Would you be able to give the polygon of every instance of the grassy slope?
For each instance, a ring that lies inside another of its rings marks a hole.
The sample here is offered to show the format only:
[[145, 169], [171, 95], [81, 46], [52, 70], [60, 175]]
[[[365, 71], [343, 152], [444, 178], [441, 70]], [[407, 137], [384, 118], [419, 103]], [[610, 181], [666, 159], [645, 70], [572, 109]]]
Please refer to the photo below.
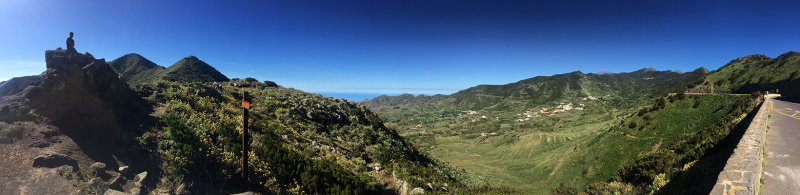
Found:
[[[593, 184], [591, 189], [626, 186], [644, 190], [651, 185], [622, 180], [613, 184], [595, 183], [619, 177], [622, 168], [632, 166], [650, 153], [668, 146], [681, 145], [679, 137], [691, 136], [707, 128], [718, 125], [735, 110], [748, 105], [749, 96], [700, 95], [679, 100], [673, 97], [661, 108], [639, 116], [637, 111], [652, 107], [648, 94], [663, 94], [686, 84], [705, 74], [707, 70], [697, 69], [692, 76], [672, 78], [658, 72], [645, 70], [621, 75], [609, 76], [573, 73], [549, 77], [538, 77], [503, 86], [478, 86], [452, 95], [380, 97], [360, 103], [378, 111], [388, 127], [395, 129], [404, 137], [435, 156], [458, 167], [483, 175], [494, 185], [507, 187], [535, 193], [545, 193], [562, 184], [583, 190], [588, 184]], [[584, 110], [573, 110], [552, 115], [548, 114], [524, 120], [527, 111], [537, 111], [566, 103], [583, 104]], [[704, 143], [714, 147], [720, 141], [716, 139]], [[600, 99], [595, 100], [582, 98], [592, 94]], [[470, 109], [478, 112], [474, 114], [465, 113]], [[672, 172], [663, 172], [668, 178]]]
[[[251, 115], [251, 146], [250, 159], [251, 169], [250, 180], [259, 182], [251, 184], [251, 189], [264, 192], [313, 193], [374, 193], [382, 191], [384, 184], [398, 181], [392, 179], [392, 171], [410, 186], [427, 188], [427, 183], [431, 183], [440, 192], [444, 186], [450, 191], [473, 190], [490, 190], [485, 188], [466, 187], [461, 181], [481, 182], [461, 172], [450, 168], [445, 164], [427, 157], [401, 138], [395, 131], [385, 128], [379, 118], [365, 109], [339, 99], [328, 98], [291, 89], [268, 87], [262, 84], [250, 83], [253, 87], [245, 88], [253, 97]], [[197, 83], [179, 84], [168, 82], [160, 82], [156, 84], [136, 87], [152, 94], [148, 99], [158, 105], [157, 112], [162, 124], [140, 137], [140, 142], [154, 151], [161, 151], [166, 176], [161, 185], [176, 185], [180, 182], [193, 183], [199, 192], [214, 193], [230, 193], [239, 189], [237, 179], [241, 133], [239, 100], [241, 89], [228, 86], [216, 87]], [[372, 171], [375, 163], [380, 163], [382, 168], [380, 172]]]
[[[484, 175], [494, 185], [513, 188], [532, 193], [546, 193], [561, 183], [582, 188], [591, 183], [605, 181], [615, 176], [622, 167], [632, 164], [639, 156], [647, 153], [660, 142], [664, 146], [675, 143], [680, 136], [698, 131], [716, 123], [733, 108], [735, 102], [749, 96], [698, 95], [671, 103], [667, 103], [665, 109], [650, 112], [644, 115], [652, 119], [648, 122], [641, 117], [635, 115], [638, 109], [618, 110], [614, 112], [604, 112], [615, 108], [603, 103], [592, 103], [575, 100], [574, 104], [581, 103], [588, 104], [583, 111], [574, 110], [550, 116], [536, 118], [524, 122], [504, 120], [481, 119], [483, 115], [498, 116], [496, 112], [487, 112], [477, 115], [447, 116], [446, 112], [410, 117], [409, 122], [399, 121], [387, 125], [400, 129], [402, 135], [437, 157], [458, 167]], [[633, 129], [628, 128], [631, 121], [640, 124]], [[383, 118], [394, 119], [393, 115], [383, 114]], [[420, 127], [407, 125], [416, 123], [424, 124]], [[696, 102], [700, 102], [698, 108], [692, 108]], [[489, 136], [480, 136], [487, 132]]]
[[791, 51], [783, 54], [774, 59], [761, 55], [753, 55], [733, 60], [711, 74], [704, 80], [693, 84], [692, 92], [712, 92], [720, 92], [751, 93], [757, 91], [773, 90], [782, 87], [787, 81], [800, 78], [800, 53]]
[[[664, 178], [669, 178], [679, 172], [686, 172], [700, 159], [716, 153], [710, 150], [720, 144], [728, 135], [732, 129], [750, 113], [758, 102], [756, 96], [748, 95], [690, 95], [682, 100], [674, 96], [670, 96], [663, 109], [654, 110], [658, 103], [628, 118], [611, 128], [611, 133], [599, 140], [588, 149], [595, 158], [604, 159], [597, 162], [609, 164], [617, 159], [626, 159], [631, 160], [617, 165], [626, 166], [619, 171], [619, 167], [608, 167], [604, 173], [609, 173], [598, 179], [614, 176], [615, 180], [632, 184], [640, 190], [658, 190], [663, 184], [653, 184], [659, 174], [665, 174]], [[685, 186], [681, 188], [693, 188], [690, 186]], [[700, 189], [694, 189], [706, 194]], [[687, 178], [678, 178], [679, 181]]]

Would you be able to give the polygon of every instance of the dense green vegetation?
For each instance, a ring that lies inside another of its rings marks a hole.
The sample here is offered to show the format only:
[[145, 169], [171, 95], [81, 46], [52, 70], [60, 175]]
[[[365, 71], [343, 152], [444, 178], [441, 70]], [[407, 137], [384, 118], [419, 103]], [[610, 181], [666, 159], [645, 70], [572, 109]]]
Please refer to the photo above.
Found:
[[250, 189], [262, 192], [302, 194], [366, 194], [400, 190], [405, 183], [407, 190], [418, 187], [426, 191], [457, 192], [464, 190], [499, 190], [485, 185], [477, 178], [418, 152], [412, 144], [406, 142], [393, 130], [386, 128], [378, 117], [365, 109], [345, 100], [329, 98], [296, 90], [277, 87], [271, 82], [260, 83], [254, 79], [236, 80], [217, 84], [161, 82], [136, 86], [140, 94], [149, 94], [147, 99], [156, 106], [154, 114], [163, 122], [138, 138], [143, 146], [160, 153], [165, 174], [160, 186], [174, 186], [184, 183], [191, 183], [197, 192], [228, 193], [240, 190], [239, 168], [241, 155], [241, 109], [239, 105], [242, 91], [247, 91], [252, 97], [252, 108], [250, 112], [250, 142], [249, 163], [251, 167], [248, 177]]
[[[747, 95], [708, 95], [666, 94], [671, 91], [682, 91], [682, 87], [705, 75], [707, 70], [699, 69], [691, 73], [660, 72], [646, 69], [631, 73], [604, 75], [573, 73], [548, 77], [538, 77], [502, 86], [478, 86], [450, 95], [422, 96], [403, 95], [394, 97], [383, 96], [359, 103], [379, 112], [388, 127], [395, 129], [404, 137], [437, 157], [458, 167], [481, 174], [492, 184], [532, 193], [584, 192], [589, 193], [615, 192], [634, 193], [658, 192], [661, 187], [667, 185], [676, 186], [671, 178], [694, 174], [688, 172], [709, 149], [717, 146], [754, 106], [755, 98]], [[675, 159], [668, 163], [665, 159]]]
[[[650, 107], [642, 108], [643, 114], [626, 119], [610, 129], [613, 133], [598, 141], [597, 146], [603, 147], [594, 147], [593, 152], [610, 154], [611, 150], [642, 151], [652, 146], [646, 153], [639, 153], [636, 157], [628, 156], [627, 159], [636, 159], [633, 163], [625, 165], [608, 183], [602, 182], [589, 185], [585, 192], [609, 192], [610, 187], [600, 187], [607, 185], [617, 186], [621, 183], [632, 185], [639, 193], [686, 194], [707, 193], [711, 188], [722, 166], [714, 162], [725, 162], [727, 158], [724, 154], [729, 151], [721, 150], [719, 147], [732, 131], [743, 131], [746, 124], [737, 128], [761, 101], [760, 94], [746, 95], [684, 95], [680, 93], [666, 98], [660, 98]], [[625, 146], [611, 147], [614, 143], [626, 143]], [[661, 188], [669, 184], [671, 188]], [[606, 142], [607, 146], [602, 146], [602, 142]], [[729, 142], [737, 143], [738, 139]]]
[[630, 73], [610, 74], [599, 75], [595, 74], [585, 74], [579, 71], [575, 72], [550, 76], [539, 76], [504, 85], [481, 85], [469, 88], [450, 95], [423, 96], [415, 97], [411, 95], [391, 96], [381, 96], [358, 103], [378, 112], [395, 110], [400, 108], [423, 112], [431, 110], [474, 110], [492, 108], [496, 110], [519, 109], [523, 107], [533, 107], [556, 102], [571, 98], [592, 96], [596, 98], [603, 98], [616, 106], [622, 106], [632, 104], [639, 104], [649, 98], [684, 89], [685, 85], [705, 76], [707, 72], [703, 67], [688, 73], [682, 73], [667, 71], [656, 71], [652, 69], [644, 69]]
[[283, 88], [272, 82], [261, 83], [252, 78], [227, 80], [224, 76], [197, 58], [189, 57], [166, 69], [127, 67], [153, 67], [135, 56], [120, 60], [126, 64], [115, 69], [129, 72], [129, 83], [141, 83], [133, 86], [156, 107], [154, 114], [162, 122], [138, 138], [141, 144], [160, 154], [166, 175], [160, 185], [173, 186], [191, 182], [198, 192], [228, 193], [240, 189], [239, 168], [242, 112], [238, 105], [243, 91], [250, 92], [252, 99], [249, 164], [252, 168], [248, 178], [250, 188], [262, 192], [302, 194], [313, 193], [355, 194], [409, 191], [413, 188], [442, 193], [582, 193], [597, 194], [620, 193], [705, 193], [710, 187], [706, 181], [718, 171], [742, 128], [741, 123], [759, 102], [758, 95], [724, 95], [672, 93], [690, 88], [689, 92], [703, 92], [708, 89], [718, 92], [749, 92], [782, 85], [786, 80], [800, 76], [793, 73], [771, 77], [762, 76], [756, 83], [741, 79], [765, 73], [752, 73], [751, 67], [771, 68], [796, 65], [800, 55], [790, 52], [773, 60], [762, 56], [751, 56], [735, 60], [708, 76], [708, 70], [701, 68], [688, 73], [644, 69], [629, 73], [599, 75], [576, 72], [558, 75], [536, 77], [505, 85], [482, 85], [463, 90], [451, 95], [419, 96], [408, 95], [379, 97], [354, 104], [350, 102]]
[[800, 79], [800, 53], [791, 51], [774, 58], [775, 59], [762, 55], [753, 55], [735, 59], [713, 72], [706, 78], [693, 83], [689, 87], [691, 92], [735, 93], [751, 93], [757, 91], [775, 90], [790, 85], [788, 81]]

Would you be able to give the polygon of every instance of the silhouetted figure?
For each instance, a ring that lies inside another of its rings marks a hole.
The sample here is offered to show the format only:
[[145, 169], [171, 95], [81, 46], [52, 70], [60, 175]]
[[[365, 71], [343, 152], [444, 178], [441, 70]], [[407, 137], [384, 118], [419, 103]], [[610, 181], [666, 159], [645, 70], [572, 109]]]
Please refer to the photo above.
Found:
[[78, 53], [77, 52], [74, 47], [74, 41], [72, 37], [73, 37], [73, 32], [70, 32], [69, 35], [68, 39], [66, 41], [67, 47], [67, 51], [74, 53]]

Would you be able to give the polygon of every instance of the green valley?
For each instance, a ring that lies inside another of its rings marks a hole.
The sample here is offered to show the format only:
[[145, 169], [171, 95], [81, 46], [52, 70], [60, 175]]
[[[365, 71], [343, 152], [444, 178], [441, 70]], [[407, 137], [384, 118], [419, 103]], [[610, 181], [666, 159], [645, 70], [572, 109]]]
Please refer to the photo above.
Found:
[[800, 1], [494, 1], [490, 0], [428, 1], [388, 0], [304, 1], [42, 1], [8, 0], [0, 2], [0, 106], [0, 194], [175, 195], [209, 194], [254, 195], [382, 195], [541, 194], [568, 195], [791, 194], [800, 192], [800, 54], [800, 28], [792, 24], [800, 15]]
[[[758, 104], [758, 95], [686, 94], [682, 92], [688, 84], [705, 77], [709, 72], [703, 68], [687, 73], [679, 73], [646, 69], [629, 73], [596, 75], [577, 72], [547, 77], [537, 77], [505, 85], [483, 85], [463, 90], [451, 95], [415, 96], [408, 94], [397, 96], [383, 96], [358, 103], [378, 112], [389, 128], [396, 129], [402, 136], [434, 156], [457, 167], [482, 176], [491, 184], [534, 194], [549, 193], [607, 193], [616, 192], [627, 193], [668, 192], [676, 188], [670, 187], [657, 191], [672, 177], [697, 174], [692, 167], [698, 160], [704, 167], [708, 160], [699, 160], [705, 157], [716, 156], [723, 140]], [[703, 192], [709, 186], [683, 189], [689, 192]], [[668, 156], [670, 160], [652, 158]]]

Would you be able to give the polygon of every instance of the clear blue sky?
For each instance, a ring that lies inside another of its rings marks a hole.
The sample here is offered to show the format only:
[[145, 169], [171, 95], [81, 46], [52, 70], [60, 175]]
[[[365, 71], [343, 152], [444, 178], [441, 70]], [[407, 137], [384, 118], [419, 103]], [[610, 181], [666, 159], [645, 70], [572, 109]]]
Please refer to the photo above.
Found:
[[762, 54], [772, 57], [791, 50], [800, 50], [800, 2], [793, 1], [510, 1], [365, 0], [221, 1], [108, 0], [87, 1], [1, 0], [0, 6], [0, 80], [41, 73], [44, 69], [44, 50], [63, 46], [69, 31], [75, 32], [76, 49], [109, 61], [128, 53], [138, 53], [163, 66], [168, 66], [189, 55], [194, 55], [214, 66], [229, 77], [252, 77], [311, 92], [334, 93], [448, 93], [480, 84], [504, 84], [540, 75], [549, 75], [579, 70], [587, 73], [600, 71], [627, 72], [649, 67], [664, 70], [690, 71], [701, 66], [713, 70], [735, 58], [753, 54]]

